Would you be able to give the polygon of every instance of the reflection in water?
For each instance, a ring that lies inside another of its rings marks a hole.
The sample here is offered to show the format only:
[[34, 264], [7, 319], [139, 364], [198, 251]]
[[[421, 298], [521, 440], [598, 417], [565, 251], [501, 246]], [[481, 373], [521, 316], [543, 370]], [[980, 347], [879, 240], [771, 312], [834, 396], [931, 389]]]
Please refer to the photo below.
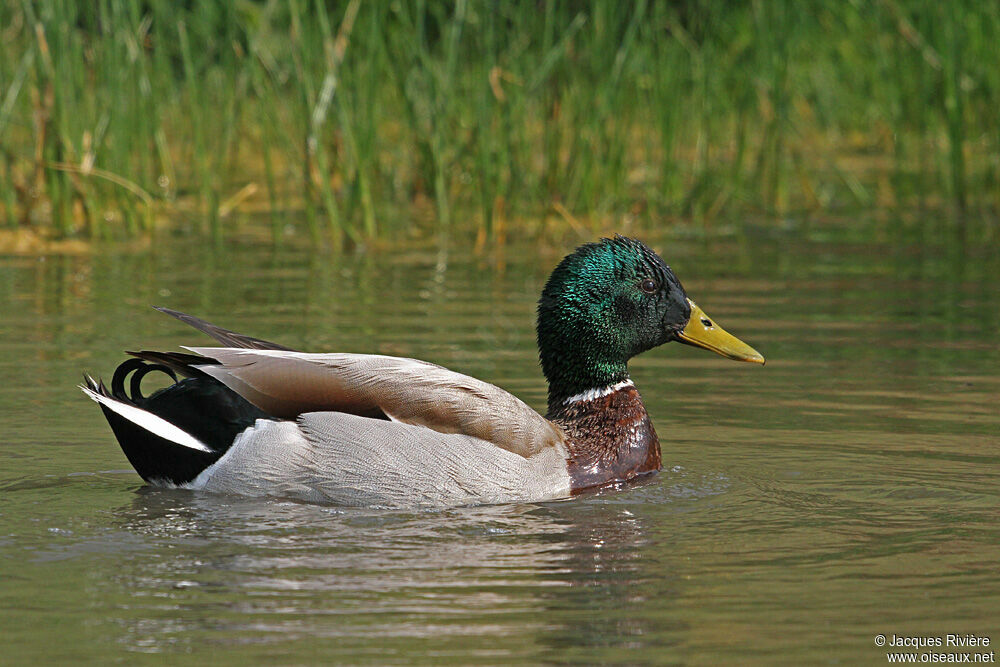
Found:
[[641, 518], [629, 509], [602, 504], [588, 506], [585, 511], [575, 512], [566, 542], [571, 555], [568, 562], [570, 588], [552, 591], [546, 595], [546, 614], [560, 620], [560, 626], [546, 633], [542, 642], [557, 655], [595, 661], [606, 652], [643, 646], [651, 649], [663, 635], [664, 614], [652, 618], [646, 614], [645, 604], [650, 596], [656, 596], [661, 609], [669, 609], [673, 576], [649, 547], [650, 539]]
[[[523, 646], [580, 651], [589, 647], [612, 647], [635, 637], [662, 632], [662, 619], [641, 618], [638, 611], [649, 586], [662, 604], [672, 585], [670, 572], [649, 552], [650, 538], [632, 504], [601, 499], [533, 505], [461, 508], [440, 512], [411, 513], [331, 508], [287, 502], [221, 498], [184, 492], [143, 489], [129, 505], [114, 510], [110, 536], [128, 535], [144, 544], [111, 579], [91, 582], [95, 587], [130, 592], [118, 619], [127, 645], [136, 650], [158, 650], [210, 634], [214, 641], [284, 642], [292, 638], [402, 639], [518, 635]], [[671, 488], [651, 485], [647, 490], [665, 501]]]
[[[140, 494], [133, 503], [115, 512], [121, 529], [152, 542], [153, 557], [122, 571], [114, 585], [134, 590], [130, 622], [123, 620], [129, 643], [137, 648], [167, 641], [186, 641], [189, 633], [208, 633], [235, 641], [248, 632], [247, 641], [286, 641], [291, 637], [412, 638], [493, 634], [495, 629], [481, 621], [480, 612], [498, 609], [525, 615], [521, 632], [531, 633], [540, 602], [523, 591], [564, 583], [550, 576], [564, 570], [566, 524], [529, 506], [466, 508], [440, 513], [404, 513], [338, 509], [276, 501], [223, 500], [180, 492], [153, 491]], [[166, 604], [174, 610], [172, 617], [156, 619], [145, 614]], [[211, 600], [221, 596], [231, 601], [221, 609]]]
[[526, 656], [547, 650], [580, 655], [652, 641], [657, 646], [672, 643], [663, 634], [684, 633], [685, 623], [647, 614], [649, 602], [666, 609], [679, 584], [660, 543], [648, 531], [640, 512], [654, 503], [662, 508], [713, 498], [726, 488], [713, 478], [693, 481], [672, 473], [623, 494], [544, 504], [459, 508], [438, 512], [406, 512], [327, 507], [275, 500], [242, 499], [143, 487], [130, 503], [113, 511], [107, 537], [117, 540], [124, 534], [139, 544], [110, 580], [101, 572], [90, 584], [110, 597], [127, 590], [128, 596], [109, 621], [119, 626], [125, 646], [142, 651], [158, 651], [207, 639], [228, 644], [338, 639], [360, 644], [418, 639], [462, 642], [474, 637], [512, 638], [497, 655]]

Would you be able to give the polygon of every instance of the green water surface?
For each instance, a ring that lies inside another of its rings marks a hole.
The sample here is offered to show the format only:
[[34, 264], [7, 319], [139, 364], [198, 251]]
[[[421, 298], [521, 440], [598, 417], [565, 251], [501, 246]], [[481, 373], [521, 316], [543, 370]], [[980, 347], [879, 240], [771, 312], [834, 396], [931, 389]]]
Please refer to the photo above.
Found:
[[207, 343], [200, 334], [148, 308], [164, 304], [250, 334], [311, 351], [356, 351], [420, 357], [501, 385], [540, 409], [545, 399], [533, 339], [533, 305], [549, 271], [572, 244], [523, 243], [479, 257], [464, 248], [417, 244], [341, 256], [235, 242], [216, 250], [186, 239], [159, 238], [150, 251], [99, 249], [93, 256], [0, 257], [0, 663], [180, 663], [369, 664], [423, 663], [886, 664], [874, 636], [974, 633], [1000, 643], [1000, 351], [1000, 254], [997, 243], [969, 241], [952, 225], [934, 231], [852, 221], [858, 239], [835, 223], [768, 231], [749, 226], [710, 241], [676, 232], [651, 238], [705, 312], [766, 355], [767, 366], [737, 364], [693, 348], [670, 344], [633, 361], [633, 374], [663, 442], [665, 470], [648, 483], [617, 494], [552, 503], [412, 512], [361, 510], [148, 489], [130, 468], [96, 406], [75, 389], [83, 371], [108, 378], [125, 350]]

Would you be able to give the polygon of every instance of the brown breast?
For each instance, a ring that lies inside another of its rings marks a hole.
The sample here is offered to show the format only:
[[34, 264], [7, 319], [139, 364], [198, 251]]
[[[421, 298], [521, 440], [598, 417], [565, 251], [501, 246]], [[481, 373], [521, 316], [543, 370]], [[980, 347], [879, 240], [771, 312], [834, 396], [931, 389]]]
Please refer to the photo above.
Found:
[[550, 412], [549, 419], [563, 428], [567, 437], [568, 469], [574, 494], [597, 487], [626, 482], [640, 475], [661, 469], [661, 454], [658, 438], [639, 394], [634, 386], [629, 385], [605, 396], [562, 405]]

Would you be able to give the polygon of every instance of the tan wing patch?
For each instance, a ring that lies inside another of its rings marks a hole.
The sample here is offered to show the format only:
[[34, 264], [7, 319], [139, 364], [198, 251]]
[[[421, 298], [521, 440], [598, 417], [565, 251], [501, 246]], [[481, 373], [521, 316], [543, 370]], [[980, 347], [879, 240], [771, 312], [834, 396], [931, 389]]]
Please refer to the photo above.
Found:
[[262, 409], [278, 417], [291, 418], [307, 412], [335, 411], [364, 416], [386, 416], [393, 420], [426, 427], [442, 433], [461, 433], [483, 439], [509, 451], [528, 457], [563, 440], [562, 431], [517, 398], [498, 387], [427, 362], [389, 356], [350, 354], [310, 354], [282, 351], [190, 347], [191, 351], [218, 360], [222, 366], [210, 365], [201, 368]]

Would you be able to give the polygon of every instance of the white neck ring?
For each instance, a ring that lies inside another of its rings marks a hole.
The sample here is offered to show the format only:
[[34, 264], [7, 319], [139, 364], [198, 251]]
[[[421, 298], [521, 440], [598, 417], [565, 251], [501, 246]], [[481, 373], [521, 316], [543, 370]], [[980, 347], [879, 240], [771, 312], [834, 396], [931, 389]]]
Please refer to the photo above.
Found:
[[591, 401], [609, 395], [627, 387], [633, 387], [634, 385], [631, 379], [628, 378], [614, 385], [598, 388], [592, 388], [567, 398], [562, 402], [565, 404], [572, 404], [582, 402]]

